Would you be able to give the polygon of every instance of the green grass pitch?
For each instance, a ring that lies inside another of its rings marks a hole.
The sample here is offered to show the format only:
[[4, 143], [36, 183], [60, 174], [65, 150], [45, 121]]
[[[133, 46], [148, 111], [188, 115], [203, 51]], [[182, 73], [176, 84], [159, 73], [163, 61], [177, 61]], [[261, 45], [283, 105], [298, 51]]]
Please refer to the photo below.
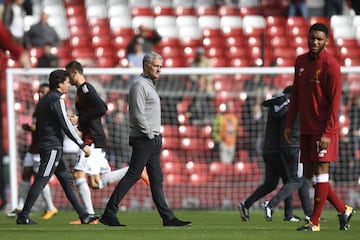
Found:
[[[193, 221], [193, 226], [189, 227], [163, 227], [160, 217], [156, 211], [135, 211], [119, 212], [118, 216], [122, 224], [128, 225], [125, 227], [111, 227], [100, 224], [96, 225], [71, 225], [67, 222], [77, 219], [76, 212], [61, 210], [55, 217], [50, 220], [42, 220], [40, 211], [32, 213], [31, 218], [39, 223], [36, 225], [19, 225], [15, 224], [16, 218], [8, 218], [4, 212], [0, 212], [0, 240], [80, 240], [84, 239], [89, 240], [169, 240], [233, 240], [237, 239], [256, 240], [309, 240], [313, 239], [324, 240], [333, 239], [335, 240], [360, 239], [360, 217], [355, 214], [351, 220], [351, 228], [347, 231], [338, 231], [339, 225], [335, 210], [325, 210], [322, 215], [325, 219], [321, 224], [321, 232], [299, 232], [294, 230], [304, 222], [296, 223], [283, 221], [283, 210], [279, 209], [274, 213], [273, 222], [266, 222], [262, 210], [251, 210], [250, 214], [251, 220], [248, 222], [242, 222], [237, 210], [229, 211], [230, 210], [222, 211], [204, 210], [194, 211], [190, 210], [182, 211], [178, 210], [174, 212], [181, 219]], [[302, 216], [301, 211], [297, 209], [293, 212], [297, 215]]]

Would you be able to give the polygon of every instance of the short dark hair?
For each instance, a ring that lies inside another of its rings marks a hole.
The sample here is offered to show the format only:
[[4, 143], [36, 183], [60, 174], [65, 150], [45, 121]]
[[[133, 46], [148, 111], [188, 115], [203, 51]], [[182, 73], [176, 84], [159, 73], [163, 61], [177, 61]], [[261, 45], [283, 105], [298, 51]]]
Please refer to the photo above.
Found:
[[54, 90], [58, 88], [60, 83], [63, 83], [69, 75], [66, 71], [59, 69], [52, 71], [49, 76], [49, 82], [50, 90]]
[[49, 83], [42, 83], [39, 85], [39, 89], [43, 87], [45, 87], [49, 88]]
[[65, 67], [65, 68], [67, 72], [71, 72], [75, 70], [81, 74], [83, 74], [83, 67], [80, 62], [74, 60], [74, 61], [69, 62]]
[[329, 31], [328, 32], [328, 28], [325, 24], [321, 23], [316, 23], [312, 25], [309, 30], [309, 33], [313, 31], [320, 31], [325, 33], [326, 37], [328, 37]]

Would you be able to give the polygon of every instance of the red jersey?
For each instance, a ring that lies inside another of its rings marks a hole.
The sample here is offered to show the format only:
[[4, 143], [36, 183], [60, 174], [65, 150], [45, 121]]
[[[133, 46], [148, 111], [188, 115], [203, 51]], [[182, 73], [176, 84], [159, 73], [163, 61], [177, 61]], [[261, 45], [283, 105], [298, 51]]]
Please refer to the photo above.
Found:
[[317, 57], [311, 57], [309, 53], [298, 56], [295, 63], [295, 73], [291, 99], [286, 124], [286, 128], [292, 128], [294, 122], [298, 111], [300, 118], [300, 126], [301, 134], [306, 134], [319, 135], [327, 137], [334, 134], [338, 134], [339, 128], [339, 123], [338, 116], [340, 107], [342, 88], [340, 65], [325, 49]]

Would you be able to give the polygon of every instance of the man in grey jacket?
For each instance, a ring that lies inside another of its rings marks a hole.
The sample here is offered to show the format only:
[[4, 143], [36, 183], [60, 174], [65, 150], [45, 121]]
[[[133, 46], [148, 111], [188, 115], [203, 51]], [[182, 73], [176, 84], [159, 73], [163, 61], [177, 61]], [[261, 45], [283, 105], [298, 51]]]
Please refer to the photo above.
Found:
[[131, 86], [128, 97], [129, 101], [129, 110], [130, 130], [129, 143], [132, 148], [132, 154], [128, 171], [118, 184], [112, 194], [101, 217], [100, 222], [106, 225], [113, 226], [125, 226], [119, 222], [116, 215], [118, 211], [118, 206], [120, 202], [133, 185], [138, 181], [145, 166], [149, 177], [152, 196], [154, 202], [163, 222], [163, 226], [191, 226], [191, 221], [182, 221], [176, 218], [173, 212], [169, 207], [166, 202], [163, 190], [163, 174], [160, 165], [160, 156], [162, 145], [162, 137], [160, 133], [161, 121], [161, 115], [160, 98], [155, 87], [155, 81], [159, 79], [163, 61], [162, 57], [156, 53], [149, 53], [144, 56], [143, 61], [143, 72], [134, 82]]

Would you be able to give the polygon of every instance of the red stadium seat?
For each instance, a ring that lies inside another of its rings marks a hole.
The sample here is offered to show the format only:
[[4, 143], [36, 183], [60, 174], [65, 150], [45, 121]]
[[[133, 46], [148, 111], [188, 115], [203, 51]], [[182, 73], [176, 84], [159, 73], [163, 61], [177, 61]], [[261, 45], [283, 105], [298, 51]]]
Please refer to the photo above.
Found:
[[306, 29], [308, 28], [307, 19], [301, 16], [289, 16], [286, 21], [286, 23], [285, 23], [288, 28], [291, 28], [297, 26], [301, 26], [305, 28]]
[[240, 10], [236, 6], [232, 6], [224, 4], [219, 7], [218, 8], [218, 15], [221, 16], [231, 16], [231, 15], [235, 16], [239, 16], [240, 14]]
[[228, 48], [227, 53], [226, 53], [228, 58], [232, 59], [235, 58], [248, 58], [249, 56], [249, 50], [245, 47], [230, 46], [232, 47]]
[[275, 15], [277, 16], [267, 16], [265, 17], [266, 25], [267, 27], [276, 26], [284, 26], [286, 21], [286, 17], [282, 16]]
[[193, 137], [191, 138], [182, 138], [180, 148], [184, 150], [197, 151], [210, 151], [213, 149], [214, 145], [213, 139], [210, 138], [206, 139]]
[[170, 174], [184, 174], [185, 172], [185, 164], [183, 162], [179, 161], [166, 161], [161, 163], [163, 172], [165, 175]]
[[178, 58], [176, 55], [176, 57], [166, 58], [164, 61], [164, 67], [172, 68], [173, 67], [184, 67], [185, 65], [185, 64], [182, 58]]
[[195, 15], [195, 9], [193, 7], [187, 6], [176, 6], [175, 9], [175, 14], [178, 16], [184, 16], [188, 15], [191, 16]]
[[185, 165], [185, 173], [190, 175], [193, 174], [208, 174], [209, 168], [209, 164], [204, 162], [192, 161], [188, 161]]
[[244, 47], [245, 45], [245, 44], [243, 41], [239, 41], [238, 37], [237, 37], [230, 36], [225, 38], [225, 47], [228, 48], [233, 47], [231, 46], [238, 47]]
[[266, 28], [266, 36], [271, 38], [281, 36], [285, 36], [287, 35], [287, 31], [285, 27], [285, 26], [281, 25], [283, 26], [271, 26]]
[[86, 10], [83, 4], [79, 5], [77, 5], [67, 6], [65, 12], [66, 10], [66, 15], [67, 17], [78, 16], [85, 16], [86, 12]]
[[93, 47], [95, 48], [102, 47], [112, 47], [112, 38], [108, 35], [100, 35], [92, 37], [92, 42], [91, 42]]
[[324, 16], [309, 16], [308, 21], [308, 25], [310, 26], [316, 23], [321, 23], [325, 24], [328, 28], [329, 30], [330, 28], [330, 19], [328, 17]]
[[142, 7], [138, 6], [140, 7], [133, 7], [131, 10], [131, 14], [133, 17], [138, 16], [154, 16], [153, 9], [149, 7]]
[[77, 47], [72, 50], [72, 57], [75, 58], [90, 58], [94, 59], [95, 57], [94, 52], [92, 48], [84, 47]]
[[201, 184], [205, 184], [209, 182], [209, 175], [205, 173], [198, 173], [194, 174], [191, 174], [189, 178], [190, 178], [189, 180], [190, 184], [197, 185]]
[[227, 67], [228, 65], [228, 59], [225, 57], [221, 57], [222, 56], [218, 57], [214, 57], [210, 59], [211, 65], [214, 67]]
[[153, 12], [155, 16], [171, 16], [175, 15], [174, 10], [172, 7], [168, 6], [156, 6], [153, 8]]
[[196, 8], [196, 13], [198, 16], [211, 15], [217, 15], [218, 11], [217, 13], [217, 8], [215, 6], [201, 5]]
[[168, 58], [174, 58], [179, 57], [177, 58], [182, 58], [182, 53], [183, 53], [181, 49], [180, 51], [180, 48], [176, 46], [174, 47], [175, 46], [169, 47], [171, 46], [167, 46], [163, 48], [161, 52], [163, 58], [167, 59]]
[[165, 149], [179, 149], [179, 147], [181, 143], [180, 144], [180, 139], [177, 137], [164, 137], [163, 135], [162, 140], [162, 148]]
[[163, 162], [179, 162], [181, 159], [181, 152], [177, 150], [169, 149], [163, 149], [161, 152], [160, 160]]
[[161, 128], [161, 133], [163, 137], [177, 137], [179, 136], [178, 131], [178, 126], [176, 125], [162, 125]]
[[185, 137], [196, 137], [200, 136], [202, 126], [192, 125], [180, 125], [178, 129], [179, 136], [184, 138]]
[[205, 55], [209, 58], [221, 58], [225, 57], [225, 55], [224, 48], [220, 46], [215, 47], [205, 48]]
[[270, 43], [269, 43], [272, 48], [285, 48], [289, 47], [289, 41], [288, 37], [284, 36], [276, 36], [270, 39]]

